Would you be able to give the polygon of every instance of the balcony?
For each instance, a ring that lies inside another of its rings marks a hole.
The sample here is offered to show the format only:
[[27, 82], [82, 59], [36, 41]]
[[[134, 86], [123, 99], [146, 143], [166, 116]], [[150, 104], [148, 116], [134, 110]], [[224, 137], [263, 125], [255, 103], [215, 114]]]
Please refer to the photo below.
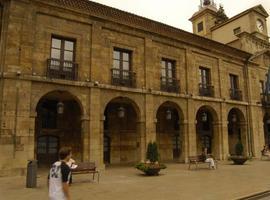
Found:
[[68, 61], [56, 59], [51, 58], [47, 60], [47, 77], [52, 78], [62, 79], [71, 80], [77, 80], [78, 66], [78, 64], [71, 61]]
[[230, 97], [233, 101], [234, 100], [242, 101], [242, 91], [238, 89], [230, 89]]
[[162, 77], [160, 78], [161, 82], [161, 91], [176, 93], [179, 93], [180, 91], [180, 87], [179, 80], [178, 80], [174, 78]]
[[214, 97], [214, 86], [213, 86], [209, 84], [204, 84], [200, 83], [199, 86], [199, 95], [201, 96]]
[[112, 85], [122, 86], [129, 87], [135, 87], [136, 85], [136, 76], [135, 72], [130, 71], [128, 70], [124, 70], [113, 68], [111, 70], [111, 77]]

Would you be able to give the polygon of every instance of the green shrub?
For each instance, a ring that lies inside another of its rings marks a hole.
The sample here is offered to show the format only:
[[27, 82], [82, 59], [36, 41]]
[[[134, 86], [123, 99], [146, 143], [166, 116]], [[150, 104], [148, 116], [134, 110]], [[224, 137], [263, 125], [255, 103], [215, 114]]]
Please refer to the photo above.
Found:
[[158, 148], [156, 142], [149, 142], [147, 147], [147, 151], [146, 156], [147, 160], [150, 160], [150, 162], [154, 162], [158, 161]]
[[243, 145], [241, 141], [239, 140], [237, 144], [235, 146], [235, 151], [236, 155], [241, 156], [239, 155], [243, 155]]

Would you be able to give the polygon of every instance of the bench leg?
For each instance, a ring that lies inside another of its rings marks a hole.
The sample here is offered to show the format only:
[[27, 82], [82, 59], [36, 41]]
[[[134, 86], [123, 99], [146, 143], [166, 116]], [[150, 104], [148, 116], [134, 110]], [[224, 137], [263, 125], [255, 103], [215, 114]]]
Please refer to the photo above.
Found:
[[93, 172], [93, 180], [95, 180], [95, 172]]

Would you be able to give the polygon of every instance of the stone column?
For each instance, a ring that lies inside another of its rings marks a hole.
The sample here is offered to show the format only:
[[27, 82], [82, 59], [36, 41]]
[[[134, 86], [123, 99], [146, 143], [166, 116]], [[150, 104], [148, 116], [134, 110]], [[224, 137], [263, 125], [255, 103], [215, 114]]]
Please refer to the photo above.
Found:
[[188, 130], [188, 122], [189, 121], [185, 120], [180, 123], [180, 136], [181, 152], [180, 161], [185, 161], [183, 162], [188, 163], [188, 158], [189, 150], [188, 152], [189, 147]]
[[212, 141], [214, 145], [212, 146], [214, 147], [213, 150], [213, 155], [214, 153], [215, 158], [220, 159], [224, 158], [223, 157], [222, 152], [222, 138], [223, 140], [222, 133], [222, 123], [219, 121], [215, 122], [213, 122], [213, 141]]
[[35, 147], [36, 149], [35, 144], [35, 140], [36, 136], [35, 129], [35, 124], [37, 116], [37, 112], [33, 112], [33, 110], [30, 114], [29, 119], [29, 123], [30, 127], [29, 128], [28, 145], [28, 160], [33, 159], [37, 159], [36, 156]]
[[142, 121], [138, 121], [136, 125], [137, 133], [138, 137], [137, 138], [137, 157], [138, 155], [137, 161], [140, 161], [145, 160], [146, 154], [146, 147], [147, 149], [146, 144], [147, 146], [146, 141], [145, 124], [146, 123]]
[[247, 129], [249, 127], [247, 127], [248, 125], [246, 121], [241, 121], [238, 123], [241, 133], [241, 140], [244, 147], [243, 154], [246, 155], [250, 155], [250, 144], [249, 137]]
[[103, 125], [101, 125], [101, 117], [103, 113], [101, 115], [100, 100], [100, 89], [98, 88], [91, 88], [90, 91], [90, 119], [89, 123], [90, 143], [90, 150], [89, 148], [90, 154], [90, 161], [94, 162], [97, 164], [98, 168], [104, 168], [103, 160], [101, 154], [103, 154], [102, 148], [103, 144], [103, 133], [103, 129]]
[[82, 150], [82, 160], [84, 161], [88, 161], [90, 160], [89, 156], [90, 150], [90, 142], [89, 125], [89, 117], [87, 116], [82, 116], [81, 121], [81, 129], [82, 145], [83, 145]]
[[228, 133], [228, 122], [229, 121], [225, 120], [221, 122], [221, 141], [222, 155], [221, 159], [224, 160], [228, 159], [229, 153], [229, 148]]
[[154, 109], [153, 104], [154, 106], [154, 100], [153, 95], [149, 94], [146, 94], [145, 109], [145, 124], [146, 142], [146, 146], [151, 141], [156, 141], [156, 121], [157, 123], [156, 117], [156, 113], [154, 113]]

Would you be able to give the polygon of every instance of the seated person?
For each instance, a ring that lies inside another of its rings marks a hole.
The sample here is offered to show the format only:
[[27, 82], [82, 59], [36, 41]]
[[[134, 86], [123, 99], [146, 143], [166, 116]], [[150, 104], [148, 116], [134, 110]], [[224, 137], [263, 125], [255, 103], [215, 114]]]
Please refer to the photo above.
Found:
[[209, 163], [209, 165], [211, 169], [216, 169], [215, 162], [212, 156], [213, 155], [207, 154], [207, 148], [204, 148], [204, 152], [203, 150], [202, 155], [205, 159], [205, 162]]
[[268, 145], [264, 145], [264, 147], [262, 151], [261, 150], [262, 154], [262, 155], [270, 157], [270, 152], [267, 146]]

